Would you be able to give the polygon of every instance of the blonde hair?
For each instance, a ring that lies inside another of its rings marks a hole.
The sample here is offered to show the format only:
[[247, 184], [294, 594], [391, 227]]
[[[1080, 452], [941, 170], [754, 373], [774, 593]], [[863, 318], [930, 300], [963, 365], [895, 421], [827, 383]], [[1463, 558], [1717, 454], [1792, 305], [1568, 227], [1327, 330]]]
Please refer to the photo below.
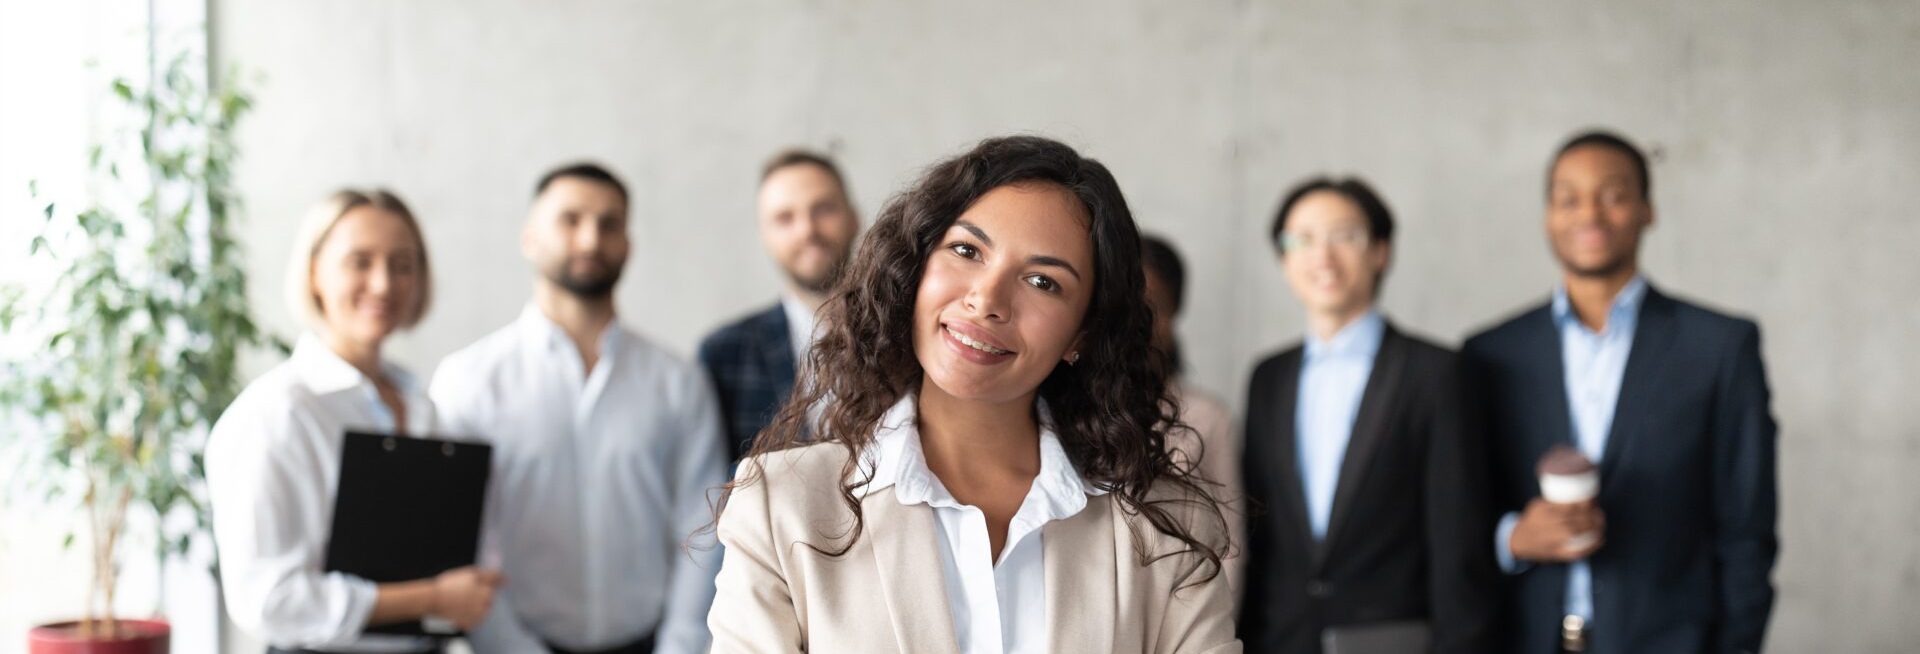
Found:
[[294, 314], [315, 329], [324, 329], [325, 321], [319, 298], [311, 286], [314, 260], [321, 246], [340, 219], [355, 208], [368, 207], [384, 210], [400, 217], [417, 243], [420, 282], [417, 306], [400, 320], [400, 328], [412, 328], [425, 315], [432, 296], [432, 278], [426, 242], [414, 215], [396, 195], [384, 189], [361, 190], [349, 188], [337, 191], [308, 211], [300, 226], [289, 258], [285, 292], [288, 305]]

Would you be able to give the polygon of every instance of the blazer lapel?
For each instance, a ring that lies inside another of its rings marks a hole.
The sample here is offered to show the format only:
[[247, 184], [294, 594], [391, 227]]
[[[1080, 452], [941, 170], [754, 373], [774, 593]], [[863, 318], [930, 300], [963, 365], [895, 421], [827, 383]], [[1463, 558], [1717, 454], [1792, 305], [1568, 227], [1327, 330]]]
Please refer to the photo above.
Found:
[[1103, 496], [1091, 496], [1081, 513], [1068, 519], [1049, 522], [1042, 529], [1043, 564], [1045, 581], [1048, 651], [1072, 651], [1113, 652], [1114, 629], [1113, 618], [1119, 610], [1115, 580], [1116, 560], [1114, 531], [1117, 527], [1109, 499]]
[[1576, 441], [1573, 419], [1568, 401], [1563, 349], [1559, 327], [1555, 324], [1550, 307], [1537, 309], [1533, 321], [1533, 336], [1527, 345], [1533, 352], [1524, 360], [1537, 362], [1538, 368], [1532, 371], [1537, 377], [1525, 392], [1531, 392], [1549, 423], [1538, 429], [1529, 429], [1523, 440], [1529, 441], [1535, 460], [1553, 446], [1561, 444], [1574, 445]]
[[944, 585], [943, 564], [936, 552], [938, 534], [932, 509], [923, 505], [903, 506], [889, 488], [867, 496], [863, 504], [866, 520], [863, 538], [868, 538], [878, 566], [880, 583], [897, 643], [895, 651], [934, 654], [959, 654], [959, 647]]
[[1649, 404], [1658, 392], [1658, 380], [1662, 378], [1673, 336], [1671, 302], [1648, 287], [1642, 302], [1608, 437], [1600, 464], [1603, 491], [1611, 486], [1606, 482], [1619, 466], [1619, 462], [1644, 430], [1639, 428], [1647, 418]]
[[1325, 563], [1330, 546], [1341, 533], [1374, 454], [1387, 437], [1392, 409], [1395, 405], [1405, 360], [1398, 333], [1389, 324], [1384, 332], [1365, 386], [1357, 415], [1340, 468], [1326, 536], [1315, 554], [1314, 561], [1316, 570]]
[[1273, 413], [1275, 417], [1272, 470], [1278, 475], [1280, 483], [1276, 484], [1283, 494], [1281, 499], [1292, 509], [1287, 513], [1292, 517], [1285, 526], [1287, 535], [1293, 538], [1301, 552], [1313, 552], [1319, 546], [1312, 537], [1307, 518], [1308, 514], [1304, 494], [1303, 481], [1299, 471], [1296, 426], [1298, 387], [1304, 353], [1304, 348], [1296, 348], [1284, 355], [1282, 368], [1279, 372], [1272, 399], [1275, 409]]

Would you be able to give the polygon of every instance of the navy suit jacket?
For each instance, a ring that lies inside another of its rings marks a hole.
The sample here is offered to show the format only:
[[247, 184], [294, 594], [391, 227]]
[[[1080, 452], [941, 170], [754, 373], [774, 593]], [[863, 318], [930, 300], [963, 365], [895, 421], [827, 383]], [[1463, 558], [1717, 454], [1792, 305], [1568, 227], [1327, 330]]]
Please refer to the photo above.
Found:
[[781, 305], [777, 302], [771, 308], [751, 314], [718, 329], [703, 340], [698, 349], [698, 358], [712, 377], [720, 404], [730, 455], [736, 462], [750, 449], [757, 434], [766, 427], [791, 394], [796, 379], [796, 365], [793, 356], [787, 318]]
[[[1771, 575], [1778, 553], [1777, 519], [1776, 432], [1760, 351], [1758, 326], [1668, 297], [1649, 287], [1636, 328], [1608, 441], [1600, 461], [1601, 487], [1598, 502], [1606, 517], [1605, 545], [1590, 558], [1594, 612], [1589, 653], [1690, 652], [1752, 652], [1760, 650], [1774, 597]], [[1520, 511], [1538, 492], [1535, 462], [1551, 445], [1575, 442], [1566, 393], [1559, 329], [1543, 305], [1470, 338], [1463, 348], [1485, 396], [1498, 512]], [[1508, 652], [1537, 654], [1556, 651], [1568, 576], [1565, 564], [1537, 564], [1507, 579]]]

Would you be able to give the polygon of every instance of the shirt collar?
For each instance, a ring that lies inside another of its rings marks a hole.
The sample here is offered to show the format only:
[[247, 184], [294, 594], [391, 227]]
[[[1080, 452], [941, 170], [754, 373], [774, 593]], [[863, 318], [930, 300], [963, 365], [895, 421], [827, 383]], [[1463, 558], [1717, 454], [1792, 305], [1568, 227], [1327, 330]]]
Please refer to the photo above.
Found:
[[780, 302], [789, 324], [789, 329], [797, 333], [806, 333], [811, 331], [816, 318], [815, 311], [809, 307], [803, 302], [789, 294], [781, 294]]
[[[1632, 331], [1637, 321], [1640, 307], [1648, 290], [1649, 284], [1643, 276], [1636, 274], [1613, 298], [1608, 314], [1606, 331], [1610, 333], [1622, 333]], [[1551, 304], [1551, 313], [1556, 324], [1564, 328], [1569, 325], [1577, 325], [1585, 330], [1585, 325], [1579, 322], [1578, 317], [1574, 314], [1564, 282], [1554, 289]]]
[[1322, 341], [1309, 332], [1305, 344], [1305, 355], [1310, 360], [1328, 357], [1369, 359], [1376, 354], [1385, 331], [1385, 321], [1376, 309], [1371, 309], [1359, 318], [1340, 329], [1329, 339]]
[[789, 294], [782, 294], [780, 301], [787, 322], [789, 342], [797, 362], [804, 360], [806, 353], [818, 339], [821, 333], [817, 321], [817, 313], [805, 303]]
[[[871, 472], [871, 477], [859, 492], [864, 496], [893, 486], [897, 500], [904, 505], [925, 504], [936, 507], [955, 507], [959, 506], [928, 468], [917, 428], [916, 395], [909, 393], [898, 401], [881, 419], [873, 442], [862, 455], [862, 468]], [[1088, 495], [1102, 495], [1104, 491], [1089, 483], [1077, 473], [1051, 425], [1051, 414], [1042, 400], [1037, 407], [1040, 417], [1040, 468], [1030, 493], [1038, 492], [1048, 520], [1071, 517], [1085, 507]]]
[[[304, 385], [317, 394], [330, 394], [372, 384], [361, 371], [346, 361], [328, 347], [316, 334], [305, 333], [297, 341], [289, 361]], [[417, 389], [413, 376], [399, 366], [383, 361], [381, 365], [381, 373], [404, 394], [411, 396]]]
[[[549, 351], [574, 351], [571, 339], [561, 327], [542, 312], [535, 304], [530, 302], [525, 307], [516, 321], [521, 331], [525, 344], [530, 347], [543, 349]], [[622, 332], [617, 318], [610, 321], [600, 337], [599, 348], [602, 359], [607, 359], [607, 354], [619, 346]]]

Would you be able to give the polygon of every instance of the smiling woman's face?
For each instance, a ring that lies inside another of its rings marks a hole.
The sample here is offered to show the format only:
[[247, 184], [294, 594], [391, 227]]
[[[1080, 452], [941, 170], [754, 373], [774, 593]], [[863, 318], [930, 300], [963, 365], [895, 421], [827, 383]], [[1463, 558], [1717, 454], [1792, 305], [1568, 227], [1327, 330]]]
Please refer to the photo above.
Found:
[[1088, 213], [1075, 196], [1059, 185], [1035, 182], [998, 187], [981, 197], [951, 225], [927, 259], [915, 298], [913, 342], [915, 354], [925, 374], [922, 393], [939, 391], [959, 399], [997, 403], [1030, 400], [1046, 377], [1072, 354], [1096, 283]]
[[363, 344], [377, 345], [395, 331], [414, 322], [420, 311], [423, 268], [422, 249], [406, 219], [389, 209], [363, 205], [346, 212], [335, 222], [313, 255], [311, 263], [311, 291], [317, 299], [327, 331], [336, 337]]

